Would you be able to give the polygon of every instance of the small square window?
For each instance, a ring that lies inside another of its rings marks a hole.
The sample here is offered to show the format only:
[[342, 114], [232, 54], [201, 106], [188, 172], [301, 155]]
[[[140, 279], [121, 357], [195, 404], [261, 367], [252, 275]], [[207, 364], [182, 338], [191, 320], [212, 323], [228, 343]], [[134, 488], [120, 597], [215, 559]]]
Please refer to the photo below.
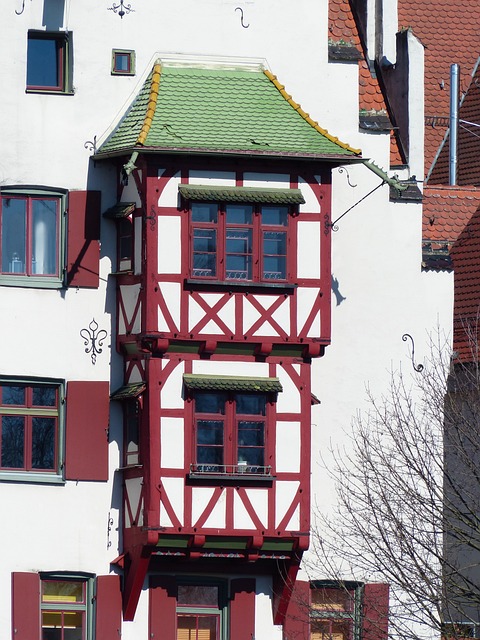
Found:
[[112, 75], [135, 75], [135, 52], [132, 50], [126, 50], [114, 49], [112, 52]]
[[34, 92], [71, 93], [71, 38], [68, 32], [49, 32], [29, 31], [28, 36], [27, 61], [27, 91]]

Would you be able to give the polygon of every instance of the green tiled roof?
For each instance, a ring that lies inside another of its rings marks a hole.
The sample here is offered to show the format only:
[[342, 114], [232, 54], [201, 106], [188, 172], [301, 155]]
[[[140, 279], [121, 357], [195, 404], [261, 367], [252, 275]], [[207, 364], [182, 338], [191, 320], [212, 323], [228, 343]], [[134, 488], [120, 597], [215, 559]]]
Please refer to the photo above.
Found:
[[121, 387], [111, 394], [110, 397], [113, 400], [127, 400], [133, 398], [137, 398], [146, 388], [146, 382], [139, 382], [137, 383], [133, 383], [127, 384]]
[[216, 187], [208, 185], [186, 185], [180, 184], [179, 191], [182, 196], [188, 200], [192, 200], [226, 202], [242, 202], [255, 203], [278, 204], [304, 204], [305, 202], [302, 193], [299, 189], [262, 188], [244, 187]]
[[124, 218], [128, 216], [135, 211], [135, 203], [126, 203], [120, 202], [115, 205], [104, 212], [103, 216], [107, 218], [115, 219], [119, 219]]
[[239, 377], [235, 376], [217, 375], [184, 374], [183, 379], [187, 389], [199, 391], [219, 391], [252, 392], [275, 393], [283, 391], [278, 378]]
[[360, 152], [330, 135], [305, 113], [270, 72], [259, 70], [235, 70], [224, 68], [162, 66], [157, 62], [134, 101], [115, 130], [98, 150], [97, 157], [125, 154], [134, 151], [156, 152], [163, 151], [202, 153], [245, 153], [266, 156], [292, 156], [302, 158], [348, 159], [358, 157]]

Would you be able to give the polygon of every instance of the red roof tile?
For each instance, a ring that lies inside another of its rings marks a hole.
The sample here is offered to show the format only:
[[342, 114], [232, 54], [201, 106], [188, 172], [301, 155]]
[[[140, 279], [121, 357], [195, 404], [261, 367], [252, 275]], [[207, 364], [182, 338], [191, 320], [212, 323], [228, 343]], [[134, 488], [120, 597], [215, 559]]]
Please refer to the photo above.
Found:
[[[425, 0], [421, 3], [416, 0], [398, 0], [399, 28], [410, 27], [425, 46], [425, 116], [449, 116], [449, 105], [450, 65], [454, 63], [460, 64], [461, 72], [461, 93], [468, 87], [480, 49], [480, 32], [476, 18], [479, 8], [478, 0], [464, 0], [460, 3], [449, 0]], [[447, 130], [448, 122], [441, 126], [427, 126], [425, 130], [425, 166], [427, 174]]]
[[423, 241], [442, 244], [447, 243], [450, 247], [456, 241], [475, 212], [480, 205], [480, 190], [473, 188], [467, 188], [444, 186], [429, 186], [425, 186], [423, 202]]

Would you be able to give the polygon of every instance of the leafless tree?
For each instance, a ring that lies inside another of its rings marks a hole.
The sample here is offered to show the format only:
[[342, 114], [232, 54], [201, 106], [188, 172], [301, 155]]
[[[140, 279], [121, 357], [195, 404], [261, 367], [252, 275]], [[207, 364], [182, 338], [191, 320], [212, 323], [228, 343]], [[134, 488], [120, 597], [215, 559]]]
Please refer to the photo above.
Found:
[[324, 572], [337, 577], [389, 583], [391, 591], [390, 630], [395, 637], [414, 640], [429, 637], [479, 637], [480, 605], [480, 372], [476, 330], [471, 338], [471, 355], [461, 360], [448, 349], [446, 341], [436, 340], [422, 370], [397, 371], [392, 374], [388, 392], [379, 399], [368, 389], [368, 410], [355, 418], [349, 446], [334, 452], [334, 464], [330, 471], [335, 480], [338, 496], [338, 508], [329, 518], [318, 512], [314, 532], [313, 575], [320, 565]]

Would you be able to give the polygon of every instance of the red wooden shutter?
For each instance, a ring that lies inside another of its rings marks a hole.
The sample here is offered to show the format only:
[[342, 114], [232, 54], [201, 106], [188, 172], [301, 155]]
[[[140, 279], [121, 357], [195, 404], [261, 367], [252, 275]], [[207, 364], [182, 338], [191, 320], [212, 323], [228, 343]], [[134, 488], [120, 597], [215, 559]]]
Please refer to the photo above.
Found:
[[98, 288], [99, 284], [100, 245], [100, 215], [101, 191], [70, 191], [68, 201], [67, 232], [67, 285], [90, 288]]
[[120, 585], [120, 577], [117, 575], [106, 575], [97, 577], [96, 594], [96, 617], [95, 621], [96, 637], [102, 640], [119, 640], [121, 636], [122, 608], [122, 599]]
[[385, 584], [365, 584], [364, 589], [363, 614], [362, 627], [362, 640], [387, 640], [388, 634], [388, 619], [389, 597], [389, 585]]
[[12, 640], [40, 640], [40, 581], [38, 573], [12, 573]]
[[230, 620], [230, 640], [251, 640], [255, 635], [255, 588], [256, 584], [254, 579], [242, 578], [231, 580], [231, 587]]
[[176, 613], [177, 595], [176, 582], [174, 576], [152, 576], [150, 579], [149, 602], [149, 637], [152, 640], [176, 640]]
[[310, 582], [296, 581], [295, 585], [292, 592], [285, 619], [283, 630], [283, 634], [284, 640], [309, 640], [310, 636], [310, 625], [309, 621], [310, 613]]
[[108, 440], [109, 410], [109, 383], [104, 381], [97, 382], [91, 381], [70, 381], [67, 385], [66, 412], [66, 438], [65, 477], [69, 480], [81, 480], [108, 481]]

